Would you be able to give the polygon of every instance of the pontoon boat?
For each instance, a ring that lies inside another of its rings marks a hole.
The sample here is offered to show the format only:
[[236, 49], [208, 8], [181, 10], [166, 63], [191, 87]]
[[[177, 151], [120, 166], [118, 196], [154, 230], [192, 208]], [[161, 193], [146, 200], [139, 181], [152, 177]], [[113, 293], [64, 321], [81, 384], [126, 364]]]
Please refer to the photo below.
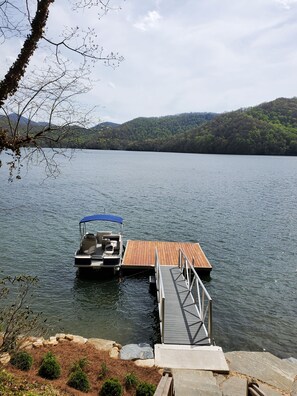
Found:
[[[79, 223], [80, 237], [81, 237], [79, 249], [75, 252], [75, 262], [74, 266], [81, 270], [86, 269], [111, 269], [115, 272], [119, 270], [121, 265], [123, 252], [123, 237], [122, 233], [123, 229], [123, 220], [121, 217], [109, 214], [97, 214], [84, 217]], [[90, 223], [96, 221], [113, 223], [117, 223], [119, 230], [117, 231], [96, 231], [90, 232], [86, 230]]]

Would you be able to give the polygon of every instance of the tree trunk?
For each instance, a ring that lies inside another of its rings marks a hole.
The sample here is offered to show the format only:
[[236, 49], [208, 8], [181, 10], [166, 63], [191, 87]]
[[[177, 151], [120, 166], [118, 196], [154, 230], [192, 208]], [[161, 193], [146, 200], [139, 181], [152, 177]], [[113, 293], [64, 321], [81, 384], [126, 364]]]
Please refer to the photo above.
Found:
[[37, 8], [36, 13], [33, 20], [32, 20], [30, 33], [27, 37], [19, 54], [18, 57], [9, 70], [2, 81], [0, 83], [0, 107], [3, 105], [8, 96], [14, 94], [18, 87], [19, 83], [25, 72], [28, 65], [30, 59], [34, 53], [37, 47], [38, 43], [42, 37], [45, 26], [48, 18], [50, 4], [54, 2], [54, 0], [37, 0]]

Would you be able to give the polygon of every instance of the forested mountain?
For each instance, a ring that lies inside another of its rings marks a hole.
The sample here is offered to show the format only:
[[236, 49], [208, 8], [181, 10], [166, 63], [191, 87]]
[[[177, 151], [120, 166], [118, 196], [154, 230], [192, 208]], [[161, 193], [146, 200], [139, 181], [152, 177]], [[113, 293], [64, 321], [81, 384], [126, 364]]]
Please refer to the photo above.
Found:
[[268, 103], [264, 103], [258, 106], [227, 113], [219, 115], [208, 123], [187, 133], [177, 136], [173, 139], [160, 145], [160, 150], [169, 151], [205, 153], [255, 154], [297, 155], [297, 98], [290, 99], [280, 98]]
[[101, 149], [124, 149], [157, 150], [158, 146], [157, 142], [161, 139], [162, 141], [169, 139], [173, 136], [190, 130], [195, 127], [197, 127], [213, 119], [217, 115], [214, 113], [186, 113], [182, 114], [160, 117], [148, 117], [150, 118], [140, 117], [132, 120], [112, 128], [101, 129], [97, 143]]
[[[288, 99], [280, 98], [270, 102], [261, 104], [257, 106], [221, 114], [207, 113], [188, 113], [171, 116], [146, 118], [142, 117], [122, 124], [117, 124], [106, 122], [89, 129], [78, 127], [68, 127], [64, 138], [59, 144], [64, 147], [79, 148], [155, 151], [168, 151], [198, 153], [238, 154], [263, 154], [286, 155], [297, 155], [297, 98]], [[52, 132], [52, 137], [62, 131]], [[5, 119], [0, 119], [2, 126]], [[43, 140], [45, 146], [49, 141]]]

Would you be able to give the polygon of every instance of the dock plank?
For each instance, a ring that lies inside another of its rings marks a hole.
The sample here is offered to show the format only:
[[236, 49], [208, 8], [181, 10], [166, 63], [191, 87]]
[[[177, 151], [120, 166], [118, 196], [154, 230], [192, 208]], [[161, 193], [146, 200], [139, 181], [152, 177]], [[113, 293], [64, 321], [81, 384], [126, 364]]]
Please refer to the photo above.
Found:
[[204, 270], [211, 271], [212, 267], [204, 253], [199, 243], [181, 242], [153, 241], [128, 240], [122, 264], [123, 268], [144, 267], [154, 267], [155, 263], [155, 250], [158, 249], [159, 261], [162, 266], [169, 266], [178, 265], [179, 249], [182, 249], [190, 261], [194, 260], [194, 267], [200, 270]]

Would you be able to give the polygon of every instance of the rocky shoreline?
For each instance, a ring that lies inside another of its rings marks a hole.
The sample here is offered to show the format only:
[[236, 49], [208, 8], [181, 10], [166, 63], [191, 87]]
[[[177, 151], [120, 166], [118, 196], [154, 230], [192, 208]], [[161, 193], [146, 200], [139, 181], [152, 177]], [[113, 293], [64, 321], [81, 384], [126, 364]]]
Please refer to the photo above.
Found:
[[[185, 395], [190, 396], [194, 395], [213, 396], [246, 396], [251, 383], [255, 383], [256, 391], [250, 394], [270, 396], [297, 396], [297, 359], [293, 357], [286, 359], [281, 359], [268, 352], [255, 352], [237, 351], [235, 352], [228, 352], [224, 354], [229, 367], [229, 373], [218, 373], [210, 371], [179, 369], [168, 369], [173, 377], [176, 395]], [[115, 341], [97, 338], [87, 338], [77, 335], [59, 333], [54, 336], [47, 339], [40, 337], [27, 337], [20, 340], [20, 347], [27, 350], [67, 343], [92, 345], [96, 350], [108, 352], [109, 356], [114, 359], [131, 360], [138, 366], [145, 367], [153, 367], [155, 363], [153, 348], [147, 344], [132, 344], [123, 346]], [[10, 360], [10, 356], [7, 352], [0, 354], [0, 363], [4, 365], [8, 364]]]

